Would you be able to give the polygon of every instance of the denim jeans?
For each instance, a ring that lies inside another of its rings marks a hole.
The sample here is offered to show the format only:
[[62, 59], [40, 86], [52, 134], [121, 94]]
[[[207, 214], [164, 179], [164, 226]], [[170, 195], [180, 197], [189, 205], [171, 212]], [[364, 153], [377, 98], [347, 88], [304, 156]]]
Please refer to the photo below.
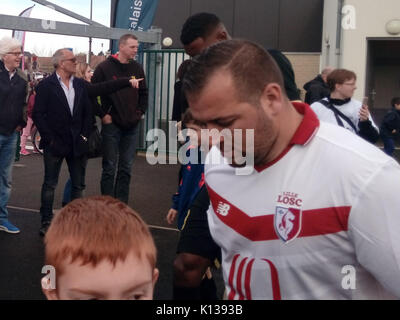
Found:
[[[54, 192], [57, 185], [61, 167], [64, 157], [58, 157], [53, 155], [45, 149], [43, 154], [45, 174], [41, 192], [41, 206], [40, 211], [42, 218], [42, 223], [47, 222], [51, 222], [53, 215]], [[67, 156], [65, 159], [67, 163], [71, 179], [72, 186], [71, 191], [71, 201], [77, 198], [81, 198], [82, 196], [85, 185], [85, 174], [87, 162], [86, 156], [77, 157]]]
[[131, 170], [136, 150], [136, 145], [138, 126], [134, 128], [126, 130], [123, 130], [112, 123], [111, 124], [103, 125], [102, 130], [103, 148], [103, 152], [101, 186], [101, 193], [104, 195], [108, 195], [118, 199], [125, 203], [128, 203], [129, 193], [129, 188], [131, 177]]
[[9, 136], [4, 135], [0, 134], [0, 222], [8, 221], [8, 214], [7, 205], [10, 195], [11, 191], [11, 187], [12, 167], [15, 157], [16, 150], [17, 146], [17, 142], [19, 134], [18, 132], [15, 132]]
[[384, 143], [384, 152], [388, 155], [392, 157], [395, 149], [395, 144], [393, 139], [388, 137], [382, 137], [382, 139]]

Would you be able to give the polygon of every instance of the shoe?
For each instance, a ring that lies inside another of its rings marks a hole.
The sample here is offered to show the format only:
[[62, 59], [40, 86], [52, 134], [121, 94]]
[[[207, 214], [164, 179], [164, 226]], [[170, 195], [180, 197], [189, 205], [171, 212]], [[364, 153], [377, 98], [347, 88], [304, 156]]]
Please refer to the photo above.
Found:
[[49, 227], [50, 227], [50, 222], [43, 222], [41, 227], [39, 231], [40, 236], [44, 237], [45, 236], [47, 232]]
[[23, 155], [30, 155], [30, 153], [25, 149], [21, 149], [20, 154]]
[[15, 226], [7, 220], [7, 221], [0, 222], [0, 230], [3, 231], [8, 232], [6, 233], [16, 234], [20, 232], [20, 230]]

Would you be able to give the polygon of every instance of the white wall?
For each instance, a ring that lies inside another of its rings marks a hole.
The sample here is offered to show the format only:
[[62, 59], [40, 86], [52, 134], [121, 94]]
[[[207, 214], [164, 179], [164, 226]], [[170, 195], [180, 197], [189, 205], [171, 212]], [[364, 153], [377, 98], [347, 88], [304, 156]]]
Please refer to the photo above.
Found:
[[[353, 70], [358, 75], [358, 88], [355, 94], [356, 99], [361, 100], [364, 95], [367, 61], [367, 38], [371, 37], [388, 38], [395, 37], [399, 38], [399, 35], [393, 36], [388, 33], [385, 28], [387, 21], [394, 19], [400, 19], [400, 0], [345, 0], [343, 4], [354, 6], [356, 15], [355, 29], [342, 30], [342, 53], [340, 59], [340, 66], [347, 69]], [[332, 0], [325, 0], [326, 3]]]
[[320, 72], [324, 67], [329, 66], [338, 67], [338, 56], [336, 50], [337, 29], [338, 9], [338, 0], [324, 0], [324, 17], [323, 22], [322, 45], [322, 50], [320, 66]]

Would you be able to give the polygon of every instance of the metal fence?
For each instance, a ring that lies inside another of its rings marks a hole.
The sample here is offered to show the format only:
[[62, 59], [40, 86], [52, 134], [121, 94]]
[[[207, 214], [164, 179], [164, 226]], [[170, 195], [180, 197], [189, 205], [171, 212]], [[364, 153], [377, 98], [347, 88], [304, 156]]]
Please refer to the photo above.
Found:
[[143, 66], [146, 76], [147, 85], [149, 89], [149, 102], [147, 111], [145, 117], [140, 124], [140, 132], [138, 144], [138, 149], [144, 151], [153, 143], [154, 139], [151, 135], [151, 129], [160, 129], [164, 131], [166, 136], [166, 145], [159, 148], [158, 152], [169, 152], [170, 139], [176, 139], [169, 127], [169, 121], [171, 120], [174, 95], [174, 85], [176, 81], [176, 76], [178, 68], [183, 61], [189, 58], [183, 50], [144, 50], [139, 53], [138, 61]]

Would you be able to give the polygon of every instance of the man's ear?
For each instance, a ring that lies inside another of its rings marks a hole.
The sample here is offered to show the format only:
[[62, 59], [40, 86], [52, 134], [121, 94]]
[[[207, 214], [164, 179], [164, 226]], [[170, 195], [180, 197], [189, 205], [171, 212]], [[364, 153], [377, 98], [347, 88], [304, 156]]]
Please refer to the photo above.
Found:
[[52, 289], [51, 286], [50, 279], [46, 276], [41, 279], [41, 285], [43, 294], [46, 296], [47, 300], [59, 300], [58, 295], [56, 289]]
[[152, 281], [153, 283], [153, 289], [159, 277], [159, 271], [156, 267], [153, 271], [153, 277]]
[[226, 30], [224, 29], [222, 29], [218, 31], [217, 37], [218, 41], [221, 41], [228, 40], [229, 36], [228, 38], [228, 34]]
[[282, 89], [279, 84], [275, 83], [270, 83], [265, 86], [260, 99], [261, 104], [265, 110], [267, 112], [271, 115], [275, 115], [278, 113], [283, 102], [283, 98], [284, 92], [283, 94]]

